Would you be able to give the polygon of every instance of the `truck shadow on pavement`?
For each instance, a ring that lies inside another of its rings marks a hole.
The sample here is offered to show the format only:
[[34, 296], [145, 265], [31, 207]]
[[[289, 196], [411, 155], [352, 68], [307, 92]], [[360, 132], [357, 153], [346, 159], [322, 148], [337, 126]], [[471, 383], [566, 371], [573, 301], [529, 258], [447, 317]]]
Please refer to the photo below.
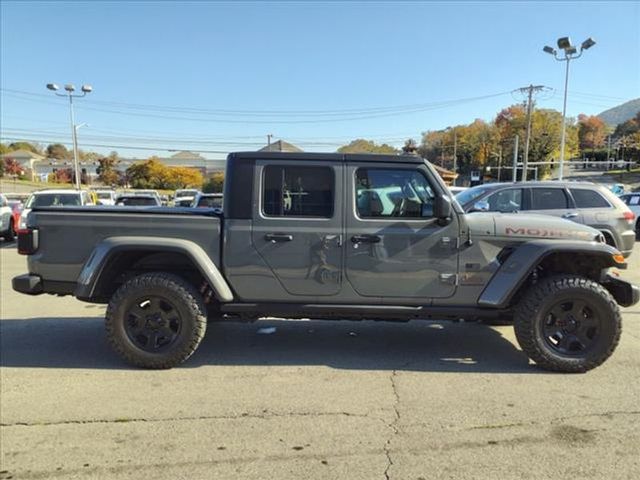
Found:
[[[511, 336], [511, 327], [492, 328], [481, 324], [460, 324], [445, 322], [414, 321], [406, 323], [376, 322], [369, 321], [349, 322], [263, 320], [256, 323], [210, 323], [205, 338], [197, 351], [181, 368], [195, 368], [209, 366], [308, 366], [323, 365], [338, 369], [500, 373], [545, 373], [529, 363], [526, 357], [502, 332]], [[102, 318], [55, 318], [9, 319], [0, 321], [0, 364], [5, 367], [69, 368], [134, 370], [118, 358], [111, 350], [106, 341]]]

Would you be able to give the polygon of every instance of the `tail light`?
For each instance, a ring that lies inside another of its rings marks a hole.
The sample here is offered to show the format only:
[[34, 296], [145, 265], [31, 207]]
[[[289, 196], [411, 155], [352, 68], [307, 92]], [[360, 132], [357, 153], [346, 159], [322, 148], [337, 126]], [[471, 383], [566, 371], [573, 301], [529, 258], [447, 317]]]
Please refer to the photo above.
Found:
[[24, 229], [17, 230], [18, 238], [18, 253], [24, 255], [32, 255], [37, 251], [39, 242], [38, 241], [39, 237], [37, 229], [28, 228]]
[[631, 224], [635, 218], [635, 214], [632, 211], [628, 210], [623, 212], [623, 219], [628, 221]]

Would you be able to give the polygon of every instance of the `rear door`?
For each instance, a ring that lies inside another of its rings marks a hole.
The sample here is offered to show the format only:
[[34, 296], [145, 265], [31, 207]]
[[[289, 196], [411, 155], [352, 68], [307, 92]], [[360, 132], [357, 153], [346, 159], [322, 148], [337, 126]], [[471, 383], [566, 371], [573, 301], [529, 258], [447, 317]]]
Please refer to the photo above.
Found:
[[257, 212], [253, 215], [252, 244], [288, 294], [294, 296], [330, 296], [340, 293], [342, 276], [342, 208], [342, 163], [303, 161], [299, 162], [285, 161], [256, 161], [256, 175], [259, 180]]
[[383, 301], [394, 298], [413, 298], [425, 302], [431, 298], [440, 298], [452, 296], [456, 289], [458, 265], [457, 247], [459, 228], [455, 214], [450, 224], [442, 225], [433, 215], [434, 198], [439, 189], [437, 182], [425, 165], [390, 163], [353, 163], [348, 164], [345, 179], [348, 195], [347, 204], [345, 245], [346, 277], [355, 291], [363, 297], [381, 297]]
[[565, 188], [560, 186], [557, 187], [553, 186], [530, 187], [530, 212], [540, 214], [556, 216], [580, 223], [585, 223], [581, 212], [575, 206], [573, 201], [569, 196]]

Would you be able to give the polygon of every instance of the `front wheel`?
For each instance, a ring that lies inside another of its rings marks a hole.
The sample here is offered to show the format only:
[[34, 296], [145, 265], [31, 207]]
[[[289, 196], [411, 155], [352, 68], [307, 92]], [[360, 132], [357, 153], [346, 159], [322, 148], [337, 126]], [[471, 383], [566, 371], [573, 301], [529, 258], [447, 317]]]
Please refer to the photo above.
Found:
[[158, 272], [140, 275], [124, 283], [111, 298], [107, 309], [105, 322], [108, 340], [115, 351], [126, 361], [135, 366], [154, 369], [164, 369], [171, 368], [183, 362], [193, 354], [204, 336], [206, 328], [206, 308], [201, 296], [194, 287], [176, 275]]
[[540, 367], [554, 371], [573, 373], [585, 372], [602, 364], [614, 351], [619, 341], [621, 333], [621, 315], [618, 305], [608, 291], [598, 283], [581, 276], [568, 275], [550, 277], [541, 280], [528, 291], [515, 309], [514, 326], [516, 337], [523, 351]]

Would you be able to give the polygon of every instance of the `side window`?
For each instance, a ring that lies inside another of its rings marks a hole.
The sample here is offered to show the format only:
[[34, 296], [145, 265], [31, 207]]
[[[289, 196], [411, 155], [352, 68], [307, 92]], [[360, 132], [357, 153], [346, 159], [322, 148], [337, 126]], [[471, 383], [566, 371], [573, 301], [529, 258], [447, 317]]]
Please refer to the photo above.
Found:
[[311, 217], [332, 218], [334, 209], [334, 177], [333, 170], [328, 167], [318, 167], [282, 166], [270, 165], [265, 167], [263, 178], [263, 212], [266, 216], [279, 217]]
[[487, 197], [486, 201], [489, 203], [489, 211], [508, 212], [512, 212], [522, 210], [522, 189], [507, 189], [495, 193]]
[[566, 194], [562, 188], [532, 188], [532, 210], [568, 209], [569, 208]]
[[599, 192], [591, 190], [585, 189], [570, 189], [571, 193], [574, 198], [577, 208], [608, 208], [612, 206], [609, 203]]
[[626, 198], [628, 206], [629, 205], [635, 206], [640, 204], [640, 196], [636, 195], [634, 196], [630, 196]]
[[416, 170], [403, 169], [361, 168], [356, 171], [355, 186], [356, 197], [355, 201], [357, 213], [360, 218], [381, 218], [390, 217], [413, 218], [427, 218], [433, 216], [433, 208], [434, 194], [424, 175]]

